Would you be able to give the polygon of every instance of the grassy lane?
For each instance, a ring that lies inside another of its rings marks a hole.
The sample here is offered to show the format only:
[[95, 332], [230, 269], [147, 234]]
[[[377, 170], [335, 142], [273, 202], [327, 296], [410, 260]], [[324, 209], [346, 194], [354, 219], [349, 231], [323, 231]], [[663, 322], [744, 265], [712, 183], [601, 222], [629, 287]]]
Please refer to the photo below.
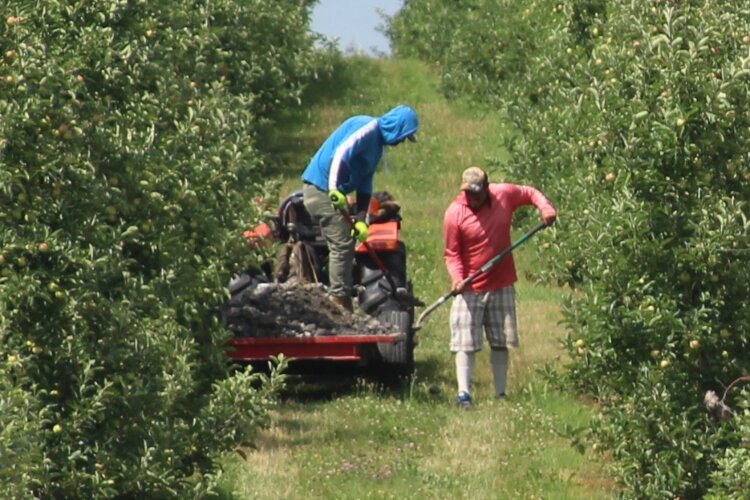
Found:
[[[477, 408], [467, 413], [452, 406], [455, 388], [452, 359], [447, 349], [449, 303], [441, 307], [426, 320], [416, 352], [417, 373], [413, 381], [395, 392], [358, 377], [321, 386], [296, 384], [275, 413], [272, 426], [258, 437], [256, 450], [249, 451], [247, 462], [231, 457], [224, 485], [225, 498], [250, 499], [309, 498], [457, 498], [486, 499], [509, 498], [608, 498], [612, 487], [595, 456], [578, 454], [560, 431], [585, 424], [592, 411], [581, 403], [548, 387], [536, 370], [546, 362], [560, 363], [559, 339], [565, 334], [558, 325], [561, 290], [532, 284], [522, 279], [517, 288], [522, 349], [512, 352], [508, 399], [504, 401], [491, 400], [492, 385], [487, 352], [478, 354], [474, 394]], [[271, 139], [293, 145], [280, 152], [278, 169], [284, 193], [299, 187], [298, 177], [308, 156], [331, 129], [351, 113], [380, 113], [401, 102], [415, 107], [422, 123], [417, 143], [402, 145], [387, 152], [388, 171], [376, 174], [375, 189], [389, 191], [402, 203], [403, 237], [409, 249], [409, 274], [415, 285], [415, 293], [429, 304], [447, 291], [449, 284], [442, 262], [441, 216], [457, 189], [462, 169], [471, 164], [485, 165], [487, 156], [496, 156], [503, 123], [497, 114], [445, 101], [438, 92], [438, 81], [422, 64], [406, 61], [355, 60], [337, 72], [337, 80], [321, 86], [314, 105], [300, 116], [291, 116], [286, 128]], [[516, 253], [520, 275], [536, 266], [532, 247], [551, 233], [530, 241]], [[341, 92], [333, 97], [331, 89]]]

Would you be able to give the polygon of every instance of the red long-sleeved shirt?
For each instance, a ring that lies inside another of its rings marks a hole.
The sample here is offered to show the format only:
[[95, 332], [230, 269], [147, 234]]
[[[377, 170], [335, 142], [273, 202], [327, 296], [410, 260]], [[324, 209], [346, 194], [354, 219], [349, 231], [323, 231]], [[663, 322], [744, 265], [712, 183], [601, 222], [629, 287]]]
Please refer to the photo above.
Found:
[[[511, 245], [510, 232], [513, 212], [519, 207], [525, 205], [535, 205], [542, 215], [555, 213], [555, 209], [548, 199], [537, 189], [527, 186], [505, 183], [489, 185], [488, 202], [475, 212], [469, 206], [466, 195], [462, 192], [454, 199], [445, 212], [443, 230], [445, 248], [444, 253], [445, 263], [452, 282], [463, 280], [475, 272], [483, 265]], [[512, 252], [485, 273], [481, 274], [465, 287], [465, 291], [482, 292], [495, 290], [511, 285], [517, 281], [516, 271]]]

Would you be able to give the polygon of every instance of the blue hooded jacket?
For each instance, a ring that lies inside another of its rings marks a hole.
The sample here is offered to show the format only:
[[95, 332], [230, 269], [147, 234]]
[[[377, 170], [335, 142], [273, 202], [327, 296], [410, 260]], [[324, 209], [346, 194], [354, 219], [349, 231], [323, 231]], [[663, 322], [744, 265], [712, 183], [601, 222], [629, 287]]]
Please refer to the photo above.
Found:
[[418, 120], [414, 109], [404, 105], [398, 105], [379, 118], [363, 115], [356, 115], [345, 120], [326, 140], [313, 157], [302, 174], [302, 181], [312, 184], [324, 191], [338, 190], [346, 194], [356, 191], [358, 210], [366, 210], [373, 190], [373, 178], [378, 164], [382, 156], [384, 145], [397, 145], [418, 131]]

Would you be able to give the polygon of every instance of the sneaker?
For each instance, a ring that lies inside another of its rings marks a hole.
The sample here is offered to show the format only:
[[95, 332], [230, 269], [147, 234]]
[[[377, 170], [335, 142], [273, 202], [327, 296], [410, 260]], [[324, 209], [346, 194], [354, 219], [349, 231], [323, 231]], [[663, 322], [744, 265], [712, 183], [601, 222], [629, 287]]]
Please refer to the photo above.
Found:
[[457, 395], [456, 400], [456, 406], [463, 408], [468, 409], [472, 407], [472, 400], [470, 394], [462, 391]]
[[506, 394], [504, 393], [502, 393], [497, 395], [494, 397], [498, 400], [502, 400], [506, 398]]

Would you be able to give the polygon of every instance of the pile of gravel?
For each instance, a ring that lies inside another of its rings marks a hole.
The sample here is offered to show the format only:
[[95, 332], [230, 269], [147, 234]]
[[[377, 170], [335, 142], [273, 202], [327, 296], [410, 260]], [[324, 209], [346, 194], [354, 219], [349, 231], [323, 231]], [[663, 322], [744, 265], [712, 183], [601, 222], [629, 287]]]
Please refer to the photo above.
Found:
[[287, 337], [285, 338], [343, 335], [377, 335], [394, 333], [393, 329], [385, 326], [370, 316], [350, 313], [330, 300], [327, 296], [323, 285], [289, 281], [284, 283], [258, 283], [248, 287], [241, 292], [233, 296], [225, 313], [227, 326], [237, 337], [272, 338]]

